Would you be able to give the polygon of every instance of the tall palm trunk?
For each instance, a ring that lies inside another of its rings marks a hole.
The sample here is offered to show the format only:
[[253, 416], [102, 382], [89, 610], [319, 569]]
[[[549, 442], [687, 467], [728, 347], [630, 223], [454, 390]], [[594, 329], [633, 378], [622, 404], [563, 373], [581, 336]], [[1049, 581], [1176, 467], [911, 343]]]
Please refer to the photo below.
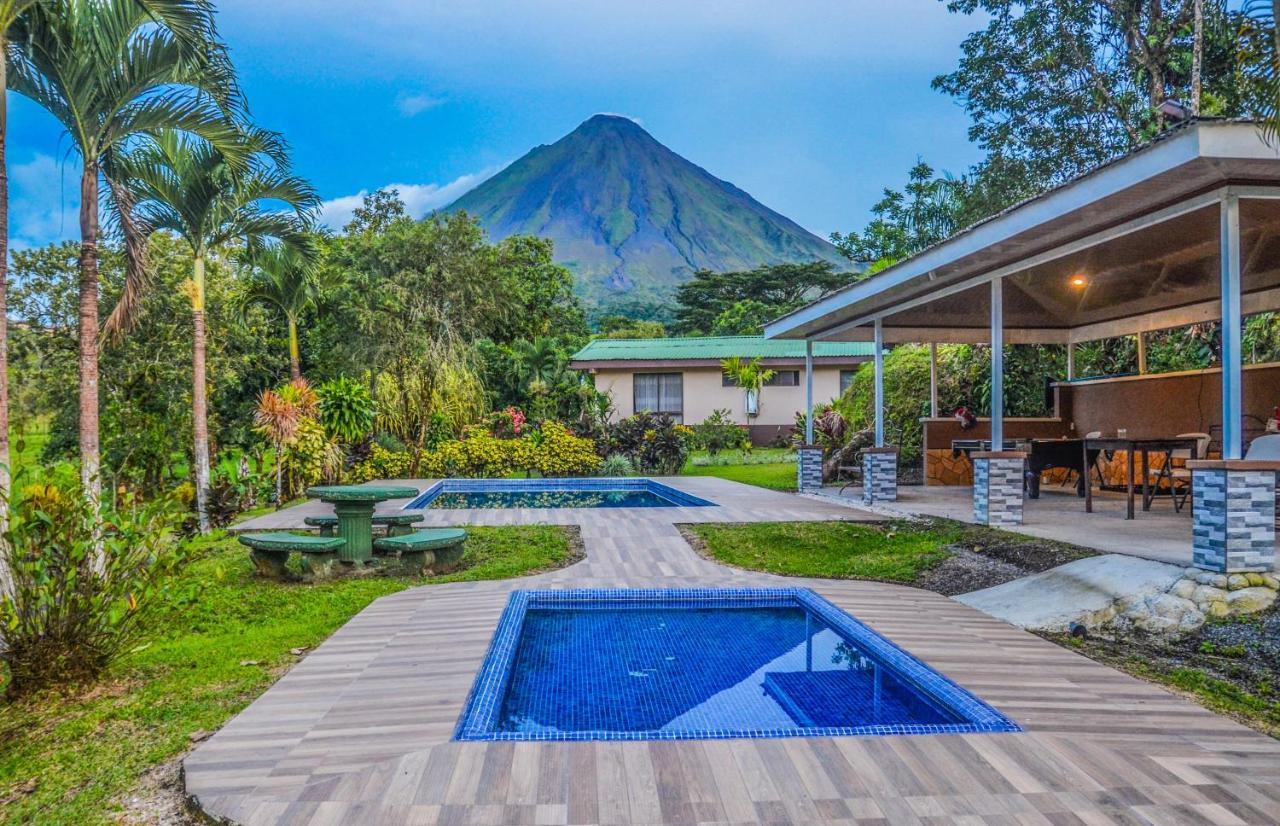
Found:
[[194, 334], [192, 399], [196, 498], [198, 525], [201, 533], [207, 533], [210, 529], [208, 513], [208, 494], [210, 483], [210, 460], [208, 442], [205, 294], [205, 259], [203, 253], [197, 253], [194, 260], [194, 269], [191, 292]]
[[1193, 117], [1198, 117], [1201, 112], [1202, 80], [1203, 48], [1203, 0], [1193, 0], [1193, 55], [1191, 85], [1191, 113]]
[[79, 442], [81, 465], [81, 477], [84, 493], [96, 507], [101, 500], [99, 423], [99, 340], [98, 201], [98, 171], [96, 159], [85, 159], [82, 177], [79, 215], [81, 233], [79, 315]]
[[293, 317], [288, 317], [288, 326], [291, 378], [296, 380], [302, 377], [300, 365], [300, 352], [297, 322]]
[[0, 35], [0, 598], [10, 592], [11, 579], [3, 544], [2, 534], [7, 531], [11, 480], [9, 427], [7, 336], [7, 253], [8, 231], [8, 187], [6, 151], [7, 103], [5, 92], [7, 85], [7, 66], [3, 56], [7, 53], [7, 42]]

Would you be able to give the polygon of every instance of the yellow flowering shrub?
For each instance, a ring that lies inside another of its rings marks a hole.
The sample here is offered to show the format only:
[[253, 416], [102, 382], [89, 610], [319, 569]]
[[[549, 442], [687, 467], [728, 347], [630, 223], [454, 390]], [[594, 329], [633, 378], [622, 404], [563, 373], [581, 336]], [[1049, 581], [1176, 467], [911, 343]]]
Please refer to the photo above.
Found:
[[536, 471], [544, 476], [560, 476], [585, 475], [597, 471], [602, 460], [597, 454], [592, 440], [575, 436], [560, 422], [548, 421], [542, 425], [539, 437], [528, 437], [528, 453], [524, 458], [524, 469]]
[[361, 483], [379, 479], [388, 479], [409, 478], [412, 461], [412, 454], [404, 451], [390, 451], [376, 443], [371, 446], [369, 456], [363, 461], [356, 464], [350, 471], [350, 478], [353, 483]]

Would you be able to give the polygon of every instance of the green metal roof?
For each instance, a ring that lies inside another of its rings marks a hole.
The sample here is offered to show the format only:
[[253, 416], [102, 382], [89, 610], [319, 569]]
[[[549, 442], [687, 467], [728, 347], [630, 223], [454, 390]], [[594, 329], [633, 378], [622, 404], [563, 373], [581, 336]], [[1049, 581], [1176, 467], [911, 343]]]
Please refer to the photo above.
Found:
[[[656, 338], [652, 339], [594, 339], [573, 356], [573, 361], [650, 361], [673, 360], [718, 360], [735, 357], [773, 359], [785, 358], [790, 359], [805, 357], [805, 342], [801, 340], [766, 339], [762, 336], [724, 336], [716, 337]], [[813, 343], [814, 357], [870, 357], [874, 351], [871, 342], [848, 342], [827, 341]]]

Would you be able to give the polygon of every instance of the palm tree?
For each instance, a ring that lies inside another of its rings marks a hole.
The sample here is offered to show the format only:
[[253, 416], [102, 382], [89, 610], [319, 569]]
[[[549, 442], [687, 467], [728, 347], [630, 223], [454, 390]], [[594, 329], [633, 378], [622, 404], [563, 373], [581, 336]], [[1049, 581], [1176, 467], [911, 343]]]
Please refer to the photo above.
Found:
[[[160, 130], [146, 143], [112, 160], [108, 176], [117, 182], [129, 205], [122, 212], [143, 235], [162, 230], [173, 232], [188, 244], [193, 258], [192, 278], [187, 284], [193, 317], [193, 397], [194, 463], [198, 522], [201, 532], [208, 532], [207, 501], [210, 473], [208, 438], [205, 291], [206, 264], [211, 252], [236, 238], [255, 245], [269, 238], [293, 245], [306, 244], [305, 229], [310, 212], [319, 202], [309, 183], [289, 172], [284, 147], [278, 136], [262, 130], [245, 129], [238, 148], [247, 159], [240, 165], [229, 164], [223, 153], [203, 139], [170, 130]], [[128, 316], [118, 317], [114, 311], [106, 326], [109, 333], [128, 325]], [[291, 211], [274, 211], [282, 203]]]
[[747, 361], [735, 357], [722, 361], [721, 368], [733, 383], [743, 389], [746, 397], [745, 407], [749, 426], [753, 416], [758, 415], [760, 393], [763, 386], [775, 376], [775, 370], [763, 368], [761, 359], [757, 357]]
[[245, 259], [252, 268], [247, 289], [242, 298], [241, 309], [257, 304], [276, 308], [285, 317], [288, 333], [291, 379], [301, 379], [300, 351], [298, 325], [301, 315], [316, 303], [320, 287], [317, 277], [314, 248], [292, 244], [259, 246], [250, 250]]
[[[7, 54], [9, 87], [45, 108], [62, 123], [81, 158], [80, 219], [81, 240], [79, 316], [80, 431], [81, 477], [86, 497], [97, 503], [101, 496], [98, 399], [100, 180], [108, 159], [163, 127], [191, 132], [233, 152], [240, 136], [229, 116], [241, 110], [241, 99], [225, 49], [217, 43], [211, 9], [206, 0], [44, 0], [27, 9], [12, 26]], [[143, 266], [136, 238], [127, 239], [132, 271]]]
[[1280, 137], [1280, 25], [1280, 0], [1245, 0], [1241, 8], [1245, 22], [1239, 37], [1239, 60], [1246, 82], [1246, 88], [1252, 114], [1259, 120], [1264, 137], [1271, 143]]

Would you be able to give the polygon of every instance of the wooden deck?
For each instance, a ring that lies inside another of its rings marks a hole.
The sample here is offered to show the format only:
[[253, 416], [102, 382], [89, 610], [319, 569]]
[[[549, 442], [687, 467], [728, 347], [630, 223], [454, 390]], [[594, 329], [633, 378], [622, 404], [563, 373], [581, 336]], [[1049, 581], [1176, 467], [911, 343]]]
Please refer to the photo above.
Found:
[[[208, 814], [241, 824], [333, 824], [840, 823], [881, 824], [1280, 824], [1280, 743], [1183, 700], [930, 592], [878, 583], [787, 579], [728, 569], [694, 555], [671, 522], [699, 511], [560, 511], [581, 526], [589, 558], [570, 568], [526, 579], [420, 587], [381, 599], [362, 612], [185, 760], [186, 789]], [[510, 743], [454, 742], [449, 739], [508, 593], [516, 587], [808, 586], [1011, 716], [1026, 730], [1018, 734], [649, 742]], [[678, 487], [727, 506], [703, 510], [698, 519], [725, 521], [859, 517], [848, 508], [717, 480], [687, 478]], [[537, 521], [549, 512], [497, 511], [482, 520]], [[473, 512], [429, 511], [431, 520], [441, 525]]]

